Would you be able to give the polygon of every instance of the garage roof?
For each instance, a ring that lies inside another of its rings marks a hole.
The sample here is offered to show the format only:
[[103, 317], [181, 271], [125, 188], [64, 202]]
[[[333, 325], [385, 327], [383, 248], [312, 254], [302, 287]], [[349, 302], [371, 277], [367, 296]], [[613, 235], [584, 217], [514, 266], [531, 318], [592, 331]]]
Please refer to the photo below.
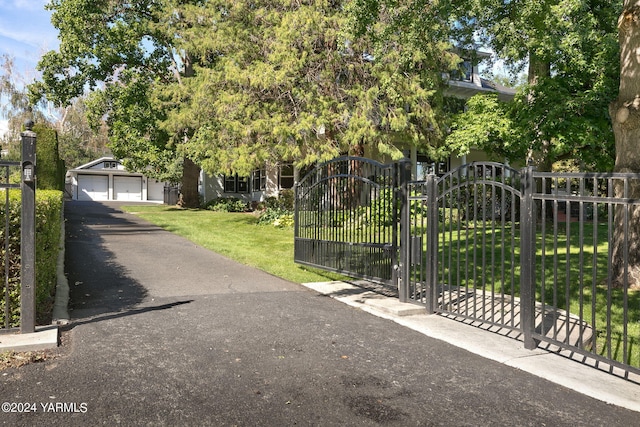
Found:
[[69, 170], [69, 172], [76, 173], [106, 173], [116, 171], [120, 174], [127, 174], [137, 176], [142, 176], [142, 173], [134, 173], [126, 171], [126, 170], [120, 161], [112, 157], [102, 157], [100, 158], [80, 166], [74, 169]]

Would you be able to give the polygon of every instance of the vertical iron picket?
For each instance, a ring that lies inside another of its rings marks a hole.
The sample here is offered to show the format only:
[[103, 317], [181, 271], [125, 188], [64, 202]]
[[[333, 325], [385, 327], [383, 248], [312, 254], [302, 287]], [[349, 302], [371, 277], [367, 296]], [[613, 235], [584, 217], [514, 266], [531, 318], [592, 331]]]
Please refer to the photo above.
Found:
[[397, 288], [396, 277], [393, 273], [393, 265], [397, 263], [398, 239], [394, 196], [396, 180], [393, 165], [384, 165], [366, 158], [343, 156], [320, 165], [297, 183], [295, 192], [297, 201], [294, 219], [294, 262], [382, 283]]

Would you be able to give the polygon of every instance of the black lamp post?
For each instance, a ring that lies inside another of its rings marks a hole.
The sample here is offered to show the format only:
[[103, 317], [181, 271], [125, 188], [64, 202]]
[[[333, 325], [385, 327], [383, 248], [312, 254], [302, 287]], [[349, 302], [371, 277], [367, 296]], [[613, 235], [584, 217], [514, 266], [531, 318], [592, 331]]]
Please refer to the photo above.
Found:
[[32, 131], [34, 123], [31, 119], [24, 123], [26, 130], [21, 133], [22, 145], [22, 169], [21, 192], [22, 197], [21, 218], [21, 316], [20, 327], [21, 333], [30, 333], [35, 332], [36, 308], [36, 265], [35, 247], [36, 242], [35, 229], [35, 200], [36, 178], [36, 133]]

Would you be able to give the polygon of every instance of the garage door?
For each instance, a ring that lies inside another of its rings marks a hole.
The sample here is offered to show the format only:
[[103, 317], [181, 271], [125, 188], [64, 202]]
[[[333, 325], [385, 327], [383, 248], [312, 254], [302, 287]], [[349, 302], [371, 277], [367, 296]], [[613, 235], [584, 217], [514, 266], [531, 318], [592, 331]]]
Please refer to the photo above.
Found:
[[78, 200], [88, 200], [101, 201], [108, 200], [108, 176], [90, 175], [78, 175]]
[[138, 201], [142, 200], [142, 177], [114, 176], [114, 199], [116, 200], [131, 201], [129, 200]]

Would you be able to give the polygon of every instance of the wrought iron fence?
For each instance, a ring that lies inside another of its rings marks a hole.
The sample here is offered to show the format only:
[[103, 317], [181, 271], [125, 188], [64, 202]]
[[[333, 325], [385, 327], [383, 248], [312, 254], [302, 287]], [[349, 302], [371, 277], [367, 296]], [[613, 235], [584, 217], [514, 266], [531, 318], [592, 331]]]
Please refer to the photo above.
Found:
[[20, 235], [18, 227], [11, 223], [10, 194], [11, 189], [20, 188], [20, 184], [10, 182], [11, 175], [16, 171], [19, 175], [20, 162], [0, 161], [0, 196], [4, 204], [1, 210], [2, 214], [2, 226], [0, 229], [0, 234], [2, 237], [2, 256], [0, 262], [0, 269], [2, 270], [3, 278], [2, 294], [0, 298], [3, 320], [0, 329], [7, 331], [17, 326], [17, 319], [19, 319], [19, 304], [16, 289], [19, 285], [20, 271], [19, 263], [16, 262], [18, 259]]
[[402, 227], [409, 235], [407, 240], [411, 246], [405, 258], [405, 272], [408, 301], [425, 304], [431, 312], [446, 313], [515, 329], [520, 324], [519, 311], [514, 308], [520, 277], [516, 274], [520, 261], [516, 250], [520, 245], [520, 172], [507, 166], [495, 163], [467, 164], [440, 178], [431, 175], [426, 181], [408, 183], [410, 208]]
[[586, 356], [612, 371], [640, 374], [640, 180], [640, 174], [619, 174], [541, 173], [529, 168], [516, 170], [506, 165], [488, 162], [465, 165], [441, 177], [433, 175], [422, 181], [408, 181], [408, 162], [384, 166], [362, 159], [356, 160], [367, 167], [355, 167], [355, 158], [342, 158], [319, 167], [297, 186], [295, 261], [380, 282], [398, 289], [400, 300], [424, 305], [428, 311], [493, 326], [521, 339], [530, 350], [541, 344], [550, 349], [565, 350]]
[[620, 368], [640, 372], [640, 262], [640, 174], [584, 174], [568, 173], [560, 174], [533, 172], [534, 191], [533, 195], [536, 224], [536, 278], [537, 310], [541, 317], [533, 334], [535, 339], [564, 348], [568, 347], [607, 365], [609, 369]]

